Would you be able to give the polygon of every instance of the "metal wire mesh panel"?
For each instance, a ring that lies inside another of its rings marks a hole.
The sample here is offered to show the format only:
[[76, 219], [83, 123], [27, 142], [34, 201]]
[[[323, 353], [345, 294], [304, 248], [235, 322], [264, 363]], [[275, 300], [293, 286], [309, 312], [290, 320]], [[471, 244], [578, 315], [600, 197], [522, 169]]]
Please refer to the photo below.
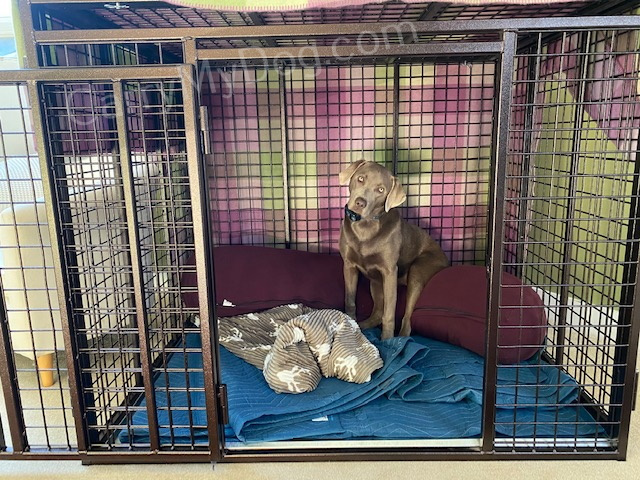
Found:
[[91, 443], [108, 442], [117, 427], [113, 422], [113, 417], [127, 397], [140, 391], [138, 379], [140, 374], [139, 343], [135, 319], [126, 217], [122, 189], [112, 84], [103, 82], [79, 83], [47, 83], [40, 87], [45, 110], [46, 128], [58, 199], [57, 209], [61, 222], [62, 238], [71, 304], [71, 321], [77, 348], [87, 432]]
[[529, 184], [527, 180], [531, 173], [529, 169], [532, 164], [531, 159], [532, 124], [533, 119], [526, 107], [532, 103], [531, 97], [533, 89], [529, 87], [528, 78], [532, 73], [535, 62], [531, 62], [528, 57], [522, 57], [517, 58], [515, 68], [515, 79], [512, 96], [511, 114], [511, 126], [509, 134], [509, 150], [508, 175], [506, 183], [507, 196], [508, 200], [505, 205], [505, 238], [509, 240], [504, 247], [504, 269], [510, 273], [521, 276], [522, 272], [522, 266], [519, 262], [524, 246], [520, 241], [523, 237], [526, 226], [526, 218], [520, 218], [520, 213], [525, 210]]
[[[222, 11], [199, 8], [188, 8], [164, 3], [160, 3], [152, 7], [134, 2], [130, 4], [108, 3], [81, 3], [74, 5], [73, 12], [65, 5], [37, 4], [32, 7], [35, 30], [63, 30], [86, 28], [88, 18], [92, 19], [91, 28], [103, 29], [114, 28], [130, 29], [143, 28], [229, 27], [252, 25], [371, 23], [413, 22], [427, 20], [467, 20], [505, 18], [537, 18], [570, 16], [593, 7], [592, 2], [582, 1], [569, 1], [550, 5], [473, 5], [427, 2], [383, 2], [361, 5], [351, 5], [335, 8], [319, 8], [311, 9], [251, 12]], [[610, 2], [612, 7], [622, 4], [624, 0]], [[469, 37], [473, 37], [473, 33], [469, 32]]]
[[206, 70], [207, 74], [203, 77], [201, 99], [202, 105], [207, 107], [210, 151], [207, 156], [211, 204], [209, 204], [213, 239], [216, 245], [235, 244], [286, 246], [288, 231], [285, 216], [287, 210], [283, 161], [281, 121], [281, 103], [279, 74], [277, 69], [259, 68], [233, 69], [226, 71], [211, 68]]
[[[133, 155], [133, 169], [145, 173], [136, 177], [135, 190], [148, 336], [147, 341], [150, 349], [155, 390], [155, 398], [161, 442], [159, 447], [174, 448], [174, 431], [188, 429], [189, 447], [208, 443], [201, 433], [206, 430], [202, 360], [202, 348], [196, 345], [200, 331], [194, 322], [199, 310], [183, 306], [182, 295], [198, 288], [182, 286], [181, 277], [195, 271], [193, 263], [194, 238], [187, 164], [184, 110], [181, 83], [176, 81], [153, 81], [149, 82], [125, 82], [124, 86], [129, 142]], [[183, 361], [179, 366], [171, 362], [171, 358], [178, 352]]]
[[[64, 273], [69, 284], [73, 334], [77, 347], [85, 425], [91, 450], [124, 446], [148, 449], [157, 431], [166, 432], [158, 447], [174, 448], [172, 432], [176, 429], [206, 428], [203, 401], [198, 408], [191, 404], [191, 395], [203, 396], [202, 363], [188, 364], [186, 353], [201, 352], [198, 328], [193, 324], [195, 312], [182, 307], [181, 275], [195, 269], [186, 265], [193, 255], [193, 225], [186, 167], [185, 124], [181, 82], [172, 80], [144, 82], [123, 82], [122, 99], [118, 99], [112, 82], [71, 82], [42, 84], [42, 91], [62, 232], [62, 246], [65, 253]], [[131, 172], [134, 204], [126, 202], [123, 171], [125, 167]], [[134, 209], [138, 243], [132, 246], [129, 212]], [[186, 363], [176, 366], [170, 363], [174, 352], [181, 352]], [[126, 157], [120, 153], [122, 131], [126, 131], [128, 150]], [[134, 260], [140, 264], [141, 292], [136, 286]], [[116, 100], [123, 103], [125, 119], [116, 117]]]
[[[0, 405], [0, 416], [4, 424], [5, 441], [10, 449], [28, 448], [32, 450], [73, 450], [77, 447], [72, 415], [63, 340], [47, 221], [39, 163], [26, 84], [0, 84], [2, 103], [0, 110], [0, 276], [3, 310], [2, 315], [3, 328], [7, 334], [4, 357], [15, 367], [1, 372], [5, 389]], [[24, 438], [25, 445], [13, 444], [16, 433]], [[24, 432], [14, 432], [9, 426], [10, 419], [17, 423], [11, 425], [12, 429], [23, 428]]]
[[397, 2], [386, 2], [384, 3], [364, 5], [360, 7], [356, 6], [348, 8], [322, 9], [315, 9], [292, 11], [265, 12], [261, 15], [266, 24], [294, 24], [317, 23], [361, 23], [407, 21], [415, 21], [420, 20], [429, 4], [425, 3], [409, 4]]
[[[74, 11], [85, 17], [90, 16], [95, 20], [91, 28], [119, 28], [134, 29], [138, 28], [203, 27], [219, 27], [245, 25], [251, 25], [252, 21], [249, 14], [230, 11], [218, 11], [180, 7], [168, 4], [151, 8], [145, 6], [127, 5], [117, 9], [114, 4], [103, 4], [93, 5], [89, 4], [75, 6]], [[33, 7], [35, 28], [39, 30], [64, 30], [77, 28], [76, 23], [79, 19], [68, 17], [69, 9], [60, 10], [54, 5], [37, 5]]]
[[39, 66], [46, 67], [95, 66], [138, 65], [184, 63], [183, 46], [181, 42], [132, 42], [123, 43], [82, 43], [38, 44]]
[[503, 5], [447, 5], [439, 15], [438, 19], [445, 20], [470, 20], [498, 18], [501, 17], [512, 18], [558, 17], [570, 15], [588, 6], [588, 2], [583, 2], [575, 1], [564, 3], [556, 3], [552, 5]]
[[363, 158], [381, 163], [397, 173], [408, 195], [402, 215], [427, 229], [438, 239], [453, 262], [483, 262], [486, 243], [486, 212], [493, 109], [493, 85], [494, 67], [492, 63], [458, 64], [413, 62], [392, 64], [318, 65], [289, 67], [281, 69], [251, 69], [211, 70], [201, 86], [209, 120], [212, 234], [218, 244], [252, 244], [282, 246], [319, 252], [336, 252], [347, 191], [339, 186], [338, 175], [350, 162]]
[[[542, 34], [536, 35], [532, 47], [518, 56], [518, 67], [515, 79], [509, 162], [507, 208], [504, 267], [512, 271], [521, 271], [523, 280], [536, 288], [544, 302], [548, 321], [547, 349], [536, 361], [511, 367], [515, 378], [533, 370], [542, 379], [547, 361], [558, 365], [580, 385], [579, 395], [570, 399], [572, 405], [585, 407], [589, 413], [576, 409], [574, 415], [564, 416], [559, 408], [569, 401], [559, 392], [552, 398], [546, 398], [543, 387], [536, 385], [529, 392], [521, 388], [509, 403], [521, 410], [534, 409], [535, 419], [524, 421], [517, 414], [497, 421], [514, 432], [503, 444], [508, 446], [527, 445], [570, 448], [602, 448], [614, 446], [620, 425], [620, 410], [626, 364], [626, 351], [632, 302], [631, 291], [635, 283], [630, 266], [638, 239], [634, 224], [638, 192], [638, 173], [636, 169], [637, 143], [640, 120], [637, 89], [640, 67], [637, 51], [638, 32], [620, 31], [563, 32], [550, 39]], [[551, 437], [537, 433], [545, 426], [552, 426], [554, 433]], [[559, 375], [554, 383], [563, 388]], [[517, 436], [529, 438], [518, 441]]]
[[488, 176], [490, 164], [493, 124], [495, 67], [493, 63], [478, 62], [468, 63], [427, 62], [423, 64], [399, 64], [397, 94], [398, 126], [396, 162], [397, 174], [405, 188], [408, 199], [402, 208], [404, 217], [426, 229], [439, 242], [452, 263], [484, 263], [487, 233]]
[[354, 65], [294, 68], [288, 71], [285, 86], [287, 93], [288, 165], [292, 242], [299, 249], [314, 251], [336, 252], [347, 193], [339, 184], [338, 175], [349, 163], [363, 158], [385, 164], [392, 168], [392, 153], [393, 71], [390, 65]]

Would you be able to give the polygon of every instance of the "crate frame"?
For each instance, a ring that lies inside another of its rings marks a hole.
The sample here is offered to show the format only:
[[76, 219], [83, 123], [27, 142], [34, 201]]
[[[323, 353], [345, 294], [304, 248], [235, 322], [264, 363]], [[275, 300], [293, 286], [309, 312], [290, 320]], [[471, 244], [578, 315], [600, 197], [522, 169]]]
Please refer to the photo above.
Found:
[[[410, 24], [352, 24], [179, 28], [138, 30], [134, 35], [125, 29], [33, 31], [31, 5], [27, 2], [20, 2], [23, 25], [29, 25], [34, 42], [27, 42], [26, 61], [31, 70], [0, 72], [0, 83], [18, 82], [27, 85], [31, 99], [39, 98], [38, 87], [50, 81], [85, 81], [100, 80], [113, 82], [118, 116], [123, 117], [122, 82], [129, 79], [181, 79], [185, 98], [185, 119], [189, 137], [187, 142], [196, 254], [208, 259], [212, 246], [204, 232], [209, 231], [209, 219], [205, 211], [208, 200], [206, 164], [199, 135], [202, 120], [198, 105], [198, 66], [205, 61], [220, 65], [265, 60], [271, 65], [280, 65], [282, 58], [316, 58], [329, 60], [336, 56], [356, 61], [377, 57], [430, 58], [446, 55], [458, 58], [493, 58], [497, 64], [496, 85], [497, 97], [490, 188], [489, 296], [482, 439], [479, 448], [417, 446], [345, 448], [306, 445], [300, 448], [225, 449], [220, 418], [224, 417], [224, 399], [221, 395], [215, 307], [207, 301], [213, 297], [213, 264], [198, 264], [200, 311], [203, 350], [210, 446], [200, 451], [162, 451], [159, 445], [156, 424], [150, 424], [150, 451], [92, 451], [85, 424], [79, 365], [71, 359], [77, 358], [69, 301], [72, 290], [66, 275], [65, 253], [61, 244], [62, 220], [55, 206], [64, 199], [57, 198], [57, 188], [51, 175], [51, 154], [44, 149], [39, 150], [49, 224], [53, 226], [51, 236], [59, 295], [78, 444], [78, 452], [30, 451], [26, 442], [17, 386], [7, 380], [16, 376], [6, 322], [0, 320], [0, 372], [9, 410], [13, 451], [0, 453], [0, 458], [31, 459], [57, 459], [80, 458], [85, 464], [110, 463], [289, 461], [322, 460], [529, 459], [552, 458], [575, 459], [624, 459], [628, 448], [630, 417], [634, 401], [635, 369], [640, 321], [638, 308], [626, 309], [625, 328], [617, 344], [627, 346], [618, 350], [617, 363], [625, 366], [617, 372], [623, 387], [616, 394], [621, 406], [617, 446], [609, 451], [592, 451], [568, 448], [533, 451], [525, 446], [520, 450], [501, 445], [495, 436], [499, 299], [504, 233], [506, 183], [512, 79], [519, 35], [535, 31], [550, 35], [568, 30], [585, 31], [592, 29], [640, 29], [640, 18], [629, 16], [606, 16], [533, 19], [446, 21], [425, 20]], [[51, 44], [111, 43], [128, 41], [182, 42], [184, 50], [184, 65], [167, 66], [39, 68], [38, 46]], [[494, 34], [500, 40], [494, 41], [389, 45], [367, 54], [353, 46], [316, 48], [271, 46], [241, 50], [197, 48], [197, 41], [222, 36], [227, 39], [328, 37], [368, 34], [384, 34], [390, 29], [400, 36], [414, 33], [428, 35], [479, 32]], [[120, 148], [124, 156], [122, 171], [130, 239], [137, 239], [130, 152], [126, 142], [126, 127], [121, 120], [118, 124]], [[631, 209], [636, 215], [629, 228], [629, 239], [634, 248], [629, 250], [625, 278], [636, 279], [640, 225], [637, 220], [638, 202], [634, 196]], [[153, 398], [151, 363], [144, 322], [139, 322], [146, 398]], [[139, 248], [132, 251], [136, 311], [139, 318], [145, 318]], [[47, 145], [42, 108], [32, 104], [37, 145]], [[631, 285], [624, 291], [625, 304], [637, 305], [640, 293]], [[637, 159], [633, 191], [638, 192], [639, 163]], [[155, 405], [151, 404], [148, 408], [152, 419]], [[286, 140], [283, 140], [283, 157], [286, 157]], [[57, 3], [35, 0], [32, 4]]]

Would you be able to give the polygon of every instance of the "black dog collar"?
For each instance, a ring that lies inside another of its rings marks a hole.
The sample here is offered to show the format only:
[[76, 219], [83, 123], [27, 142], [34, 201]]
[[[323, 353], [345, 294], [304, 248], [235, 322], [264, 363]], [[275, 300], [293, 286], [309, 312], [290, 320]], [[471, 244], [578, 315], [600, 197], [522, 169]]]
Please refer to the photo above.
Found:
[[[345, 205], [345, 214], [346, 218], [349, 218], [352, 222], [356, 222], [362, 219], [362, 216], [353, 211], [348, 208], [348, 205]], [[374, 220], [379, 220], [382, 215], [383, 214], [379, 215], [373, 216], [369, 219]]]
[[345, 205], [345, 216], [354, 222], [361, 220], [362, 216], [353, 211], [348, 208], [348, 205]]

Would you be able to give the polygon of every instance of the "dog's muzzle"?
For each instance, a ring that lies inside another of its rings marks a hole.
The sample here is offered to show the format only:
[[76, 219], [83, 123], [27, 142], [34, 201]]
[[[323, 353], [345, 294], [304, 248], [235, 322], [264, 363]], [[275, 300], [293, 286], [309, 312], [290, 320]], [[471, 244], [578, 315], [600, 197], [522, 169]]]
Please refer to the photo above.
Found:
[[358, 221], [362, 219], [361, 215], [360, 215], [353, 211], [348, 208], [348, 204], [346, 205], [345, 206], [345, 216], [354, 222]]

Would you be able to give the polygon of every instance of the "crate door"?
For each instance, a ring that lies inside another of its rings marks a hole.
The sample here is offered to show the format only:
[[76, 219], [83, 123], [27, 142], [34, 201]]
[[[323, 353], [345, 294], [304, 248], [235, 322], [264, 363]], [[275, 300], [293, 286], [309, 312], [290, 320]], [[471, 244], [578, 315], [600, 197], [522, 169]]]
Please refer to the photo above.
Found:
[[[209, 286], [201, 198], [199, 148], [196, 111], [191, 78], [140, 79], [140, 74], [134, 79], [45, 82], [37, 83], [37, 94], [41, 101], [42, 141], [46, 148], [57, 240], [52, 249], [59, 254], [58, 280], [65, 294], [63, 318], [68, 319], [67, 357], [73, 361], [72, 392], [77, 394], [75, 417], [81, 442], [88, 452], [122, 449], [133, 453], [141, 451], [185, 450], [207, 454], [218, 441], [208, 433], [217, 431], [213, 372], [202, 367], [213, 363], [209, 320], [209, 308], [206, 301]], [[195, 273], [201, 281], [197, 287], [184, 287], [181, 280], [186, 273]], [[186, 307], [184, 297], [190, 295], [205, 300], [195, 307]]]

